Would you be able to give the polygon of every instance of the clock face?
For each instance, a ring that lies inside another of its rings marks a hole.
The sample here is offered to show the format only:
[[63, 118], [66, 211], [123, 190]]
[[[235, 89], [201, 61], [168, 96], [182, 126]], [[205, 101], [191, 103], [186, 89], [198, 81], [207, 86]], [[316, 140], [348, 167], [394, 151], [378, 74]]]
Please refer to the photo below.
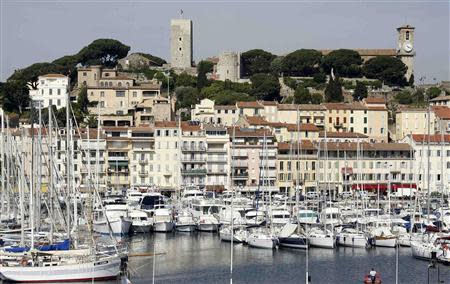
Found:
[[403, 48], [404, 48], [405, 51], [409, 53], [410, 52], [414, 49], [413, 48], [412, 44], [407, 42], [408, 43], [405, 43]]

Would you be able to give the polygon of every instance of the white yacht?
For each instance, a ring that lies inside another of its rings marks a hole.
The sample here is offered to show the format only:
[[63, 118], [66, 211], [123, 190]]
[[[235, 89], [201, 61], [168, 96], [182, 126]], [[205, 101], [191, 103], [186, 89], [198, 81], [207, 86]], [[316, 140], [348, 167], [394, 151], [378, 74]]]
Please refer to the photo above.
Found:
[[93, 230], [98, 233], [105, 234], [109, 234], [110, 232], [115, 235], [125, 235], [129, 233], [132, 222], [128, 214], [128, 207], [126, 203], [121, 200], [115, 199], [117, 200], [105, 200], [104, 203], [103, 208], [100, 207], [94, 210]]
[[191, 232], [195, 231], [197, 226], [195, 221], [191, 213], [184, 211], [183, 211], [177, 215], [175, 222], [175, 230], [181, 232]]
[[390, 247], [394, 248], [396, 246], [397, 242], [397, 236], [392, 233], [389, 227], [378, 227], [374, 228], [371, 232], [371, 234], [374, 239], [375, 246], [384, 247]]
[[134, 233], [146, 233], [150, 232], [152, 225], [152, 220], [149, 219], [147, 213], [141, 210], [131, 210], [129, 214], [130, 217], [132, 222], [131, 229]]
[[218, 218], [219, 212], [221, 207], [219, 203], [218, 203], [213, 199], [207, 199], [203, 198], [201, 199], [197, 199], [193, 200], [190, 204], [191, 211], [194, 217], [197, 221], [197, 228], [199, 231], [214, 232], [218, 230], [220, 224]]
[[305, 234], [308, 236], [309, 242], [312, 247], [316, 247], [334, 249], [336, 244], [336, 239], [335, 235], [331, 231], [324, 229], [322, 229], [317, 227], [313, 227]]
[[275, 249], [278, 243], [278, 239], [271, 233], [269, 229], [265, 228], [260, 228], [256, 230], [254, 230], [250, 233], [249, 234], [247, 238], [247, 244], [252, 247], [258, 248], [269, 249]]
[[174, 228], [174, 223], [172, 217], [172, 213], [170, 209], [166, 208], [158, 208], [153, 211], [153, 231], [156, 232], [171, 232]]
[[369, 244], [369, 239], [367, 235], [362, 232], [357, 230], [358, 229], [350, 228], [344, 228], [339, 232], [338, 237], [338, 243], [340, 246], [353, 247], [367, 247]]

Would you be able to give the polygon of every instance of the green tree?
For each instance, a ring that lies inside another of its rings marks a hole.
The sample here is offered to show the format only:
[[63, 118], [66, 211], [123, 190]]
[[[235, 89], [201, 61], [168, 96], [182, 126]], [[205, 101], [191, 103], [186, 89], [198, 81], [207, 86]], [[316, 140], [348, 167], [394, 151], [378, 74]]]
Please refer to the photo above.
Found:
[[138, 52], [139, 55], [143, 56], [151, 61], [151, 66], [162, 66], [162, 65], [167, 63], [166, 60], [163, 59], [159, 57], [155, 56], [154, 55], [140, 52]]
[[10, 112], [14, 112], [22, 114], [27, 107], [29, 107], [30, 100], [29, 91], [27, 85], [24, 81], [16, 80], [8, 80], [7, 82], [1, 83], [0, 88], [0, 96], [2, 100], [2, 106], [5, 111]]
[[80, 111], [84, 114], [88, 114], [89, 99], [88, 98], [87, 88], [84, 85], [80, 90], [77, 99], [77, 104], [76, 104]]
[[207, 73], [208, 73], [213, 71], [213, 63], [209, 61], [201, 60], [197, 66], [197, 74], [198, 72], [197, 79], [197, 88], [200, 90], [207, 86], [211, 85], [210, 84], [207, 78]]
[[331, 76], [330, 79], [325, 90], [325, 95], [327, 103], [328, 102], [343, 102], [344, 100], [341, 83], [338, 77], [337, 76], [334, 80]]
[[414, 74], [411, 74], [411, 75], [408, 81], [408, 85], [412, 87], [414, 86]]
[[400, 104], [409, 105], [413, 103], [413, 99], [411, 94], [409, 91], [405, 90], [401, 92], [400, 92], [395, 95], [395, 100]]
[[359, 101], [363, 99], [363, 98], [367, 98], [368, 93], [367, 86], [363, 83], [359, 81], [357, 81], [356, 84], [356, 86], [353, 93], [353, 98], [355, 101]]
[[280, 94], [280, 85], [277, 77], [273, 75], [269, 74], [263, 74], [261, 73], [253, 75], [250, 79], [252, 84], [252, 88], [251, 93], [255, 98], [262, 100], [272, 101], [276, 100], [278, 101], [281, 99]]
[[283, 67], [283, 62], [284, 56], [277, 56], [277, 57], [273, 59], [270, 65], [270, 69], [273, 74], [277, 76], [278, 76], [282, 73]]
[[441, 94], [442, 90], [440, 88], [436, 87], [431, 87], [427, 89], [426, 93], [430, 100], [431, 99], [432, 99], [439, 96]]
[[270, 73], [271, 71], [270, 67], [272, 62], [276, 57], [276, 56], [269, 52], [265, 51], [261, 49], [254, 49], [245, 52], [241, 54], [241, 60], [242, 64], [243, 76], [248, 77], [252, 76], [259, 73]]
[[323, 96], [321, 94], [317, 93], [313, 93], [311, 96], [311, 104], [321, 104], [323, 101]]
[[321, 71], [320, 73], [316, 73], [313, 75], [313, 79], [317, 84], [321, 84], [326, 83], [326, 78], [327, 80], [326, 74], [322, 73]]
[[299, 104], [307, 104], [311, 102], [312, 98], [310, 93], [308, 89], [302, 86], [300, 86], [295, 90], [294, 97], [294, 103]]
[[187, 86], [196, 87], [197, 82], [197, 78], [188, 74], [185, 72], [184, 72], [175, 77], [175, 86], [179, 87], [180, 86]]
[[192, 87], [188, 87], [180, 86], [182, 87], [177, 87], [175, 90], [175, 94], [177, 99], [176, 104], [176, 109], [187, 108], [191, 108], [191, 107], [199, 102], [199, 93], [197, 89]]
[[330, 53], [323, 57], [322, 63], [322, 67], [326, 73], [330, 73], [332, 68], [335, 74], [337, 74], [341, 77], [361, 77], [361, 70], [360, 66], [363, 62], [360, 55], [357, 51], [346, 49], [340, 49], [329, 52]]
[[406, 85], [406, 81], [405, 76], [407, 69], [406, 65], [398, 58], [394, 57], [383, 56], [380, 56], [369, 59], [363, 66], [363, 73], [367, 78], [376, 79], [382, 81], [386, 84], [391, 85], [397, 85], [402, 86]]
[[233, 105], [238, 101], [253, 101], [256, 99], [255, 98], [245, 93], [241, 93], [230, 90], [225, 90], [218, 93], [211, 97], [212, 100], [214, 100], [216, 105]]
[[79, 62], [85, 65], [94, 65], [99, 64], [103, 65], [107, 67], [113, 67], [117, 65], [117, 60], [124, 57], [129, 53], [130, 47], [124, 44], [119, 41], [112, 39], [99, 39], [95, 40], [87, 46], [81, 49], [79, 53], [77, 54]]
[[283, 66], [282, 70], [285, 75], [292, 76], [311, 76], [314, 74], [319, 72], [319, 66], [321, 61], [322, 55], [319, 51], [311, 49], [301, 49], [293, 52], [285, 56], [283, 60]]

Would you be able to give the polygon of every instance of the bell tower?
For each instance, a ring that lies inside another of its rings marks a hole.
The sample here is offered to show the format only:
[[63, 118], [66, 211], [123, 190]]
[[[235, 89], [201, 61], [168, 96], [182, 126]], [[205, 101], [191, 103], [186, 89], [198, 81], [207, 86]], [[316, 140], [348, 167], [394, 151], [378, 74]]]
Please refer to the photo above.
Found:
[[408, 69], [405, 75], [406, 79], [409, 80], [411, 76], [414, 72], [414, 60], [415, 56], [414, 41], [414, 32], [415, 28], [409, 25], [405, 25], [398, 28], [397, 27], [398, 37], [397, 57], [401, 59], [403, 63], [407, 66]]

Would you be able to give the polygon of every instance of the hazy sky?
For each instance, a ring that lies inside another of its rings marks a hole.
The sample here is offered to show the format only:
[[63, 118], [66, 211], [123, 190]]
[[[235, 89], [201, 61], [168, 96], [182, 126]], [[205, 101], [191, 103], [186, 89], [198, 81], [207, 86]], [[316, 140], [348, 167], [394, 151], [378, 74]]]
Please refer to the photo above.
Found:
[[141, 51], [169, 59], [169, 23], [171, 18], [179, 17], [179, 10], [183, 9], [185, 17], [194, 21], [194, 60], [216, 55], [223, 51], [244, 51], [254, 48], [260, 48], [279, 54], [303, 48], [396, 48], [396, 27], [407, 23], [416, 27], [415, 37], [416, 61], [415, 70], [416, 78], [423, 75], [440, 80], [449, 80], [450, 53], [449, 34], [449, 17], [450, 9], [448, 1], [397, 1], [393, 2], [381, 1], [264, 1], [227, 2], [223, 1], [129, 1], [49, 0], [41, 1], [1, 0], [1, 38], [0, 79], [5, 80], [15, 69], [25, 67], [32, 63], [50, 61], [64, 55], [73, 54], [97, 38], [114, 38], [130, 46], [132, 51]]

